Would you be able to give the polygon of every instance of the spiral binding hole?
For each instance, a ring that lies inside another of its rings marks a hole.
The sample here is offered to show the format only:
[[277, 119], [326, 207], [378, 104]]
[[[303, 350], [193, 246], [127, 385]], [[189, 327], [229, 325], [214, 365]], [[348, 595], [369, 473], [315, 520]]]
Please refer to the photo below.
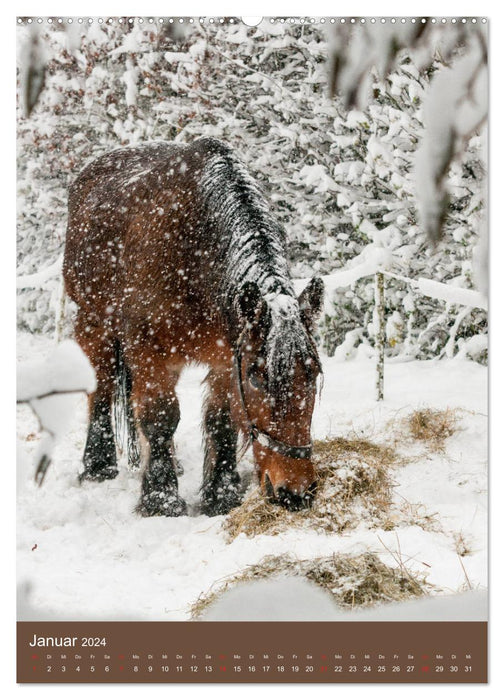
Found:
[[[429, 23], [445, 25], [449, 23], [454, 24], [486, 24], [488, 19], [484, 17], [437, 18], [433, 17], [429, 18], [383, 17], [377, 19], [373, 17], [318, 17], [291, 17], [287, 19], [272, 17], [267, 19], [260, 17], [241, 17], [239, 21], [249, 27], [257, 27], [264, 21], [274, 24], [281, 23], [298, 24], [302, 25], [307, 24], [314, 25], [319, 24], [334, 23], [357, 25], [376, 24], [377, 20], [381, 24], [411, 23], [415, 24], [418, 20], [423, 24]], [[65, 18], [41, 17], [19, 17], [15, 19], [18, 25], [31, 24], [35, 22], [39, 24], [60, 25], [76, 23], [92, 25], [95, 21], [101, 24], [105, 23], [111, 25], [115, 23], [122, 25], [126, 23], [132, 26], [136, 21], [140, 24], [147, 22], [151, 24], [177, 23], [181, 24], [208, 23], [212, 25], [236, 24], [236, 20], [231, 17], [201, 17], [193, 18], [133, 17], [127, 18], [119, 17], [115, 18], [69, 17]]]

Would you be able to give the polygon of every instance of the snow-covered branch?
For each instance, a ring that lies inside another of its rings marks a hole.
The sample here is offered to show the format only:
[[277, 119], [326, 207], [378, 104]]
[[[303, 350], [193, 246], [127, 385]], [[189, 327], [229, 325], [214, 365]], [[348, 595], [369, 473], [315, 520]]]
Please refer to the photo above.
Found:
[[75, 400], [81, 392], [90, 393], [96, 389], [95, 375], [87, 357], [75, 341], [67, 340], [59, 345], [49, 357], [42, 361], [28, 362], [19, 365], [17, 372], [17, 403], [28, 403], [39, 420], [41, 430], [46, 434], [37, 451], [35, 479], [39, 485], [42, 483], [51, 461], [52, 452], [57, 441], [64, 433], [75, 408]]
[[[215, 136], [231, 145], [269, 195], [275, 216], [286, 232], [290, 268], [295, 278], [325, 275], [328, 292], [320, 335], [325, 349], [331, 356], [353, 331], [359, 344], [372, 346], [373, 276], [378, 268], [417, 280], [422, 278], [484, 293], [486, 253], [485, 224], [485, 128], [481, 128], [468, 138], [460, 135], [479, 118], [464, 102], [455, 108], [457, 133], [453, 148], [458, 150], [437, 190], [448, 192], [441, 244], [430, 247], [418, 206], [417, 153], [424, 143], [426, 110], [433, 83], [446, 70], [448, 75], [467, 54], [473, 36], [475, 54], [485, 66], [485, 27], [480, 23], [384, 22], [347, 23], [339, 61], [338, 98], [328, 99], [328, 55], [332, 50], [332, 25], [275, 23], [275, 33], [237, 23], [221, 25], [187, 25], [186, 34], [176, 39], [158, 23], [133, 21], [69, 26], [66, 30], [44, 23], [38, 28], [49, 58], [44, 88], [28, 120], [20, 106], [18, 124], [18, 328], [31, 332], [64, 334], [60, 275], [54, 262], [63, 251], [68, 188], [81, 166], [106, 150], [158, 139], [188, 143], [201, 136]], [[388, 356], [404, 353], [425, 359], [438, 356], [458, 315], [458, 309], [414, 292], [399, 280], [386, 288], [386, 309], [399, 331], [384, 349]], [[470, 336], [486, 334], [487, 316], [476, 310], [457, 322], [456, 348]], [[468, 71], [466, 86], [481, 107], [482, 71]], [[344, 84], [351, 92], [354, 76], [361, 76], [368, 87], [356, 89], [356, 108], [345, 110]], [[370, 257], [370, 243], [394, 261], [393, 266]], [[431, 180], [438, 170], [433, 159], [426, 165]], [[485, 352], [476, 352], [472, 358], [485, 362]], [[27, 24], [19, 26], [20, 38], [28, 34]], [[433, 333], [419, 335], [428, 326]]]
[[16, 289], [37, 288], [42, 288], [50, 281], [61, 275], [63, 257], [61, 254], [55, 262], [43, 270], [39, 272], [29, 275], [21, 275], [16, 278]]
[[486, 120], [488, 112], [486, 50], [479, 37], [472, 37], [464, 54], [456, 59], [451, 66], [444, 67], [434, 77], [424, 105], [425, 130], [421, 145], [417, 153], [415, 175], [419, 211], [423, 227], [431, 241], [437, 242], [441, 237], [449, 200], [447, 188], [448, 173], [452, 163], [460, 154], [468, 139]]
[[[467, 142], [486, 123], [488, 112], [487, 80], [487, 41], [486, 26], [482, 23], [457, 22], [443, 25], [433, 18], [411, 18], [397, 23], [388, 22], [372, 24], [368, 18], [364, 25], [344, 23], [334, 26], [330, 44], [330, 86], [332, 94], [339, 93], [348, 109], [355, 107], [362, 110], [370, 106], [374, 74], [381, 81], [391, 80], [391, 72], [406, 60], [412, 64], [414, 74], [420, 75], [427, 70], [438, 70], [427, 93], [424, 105], [424, 132], [416, 160], [415, 181], [421, 225], [430, 241], [436, 243], [443, 236], [445, 220], [450, 200], [448, 181], [450, 168], [460, 156]], [[486, 235], [485, 222], [481, 223], [481, 235]]]
[[[450, 284], [442, 283], [425, 278], [413, 279], [393, 272], [383, 267], [383, 257], [378, 255], [359, 264], [322, 277], [324, 284], [326, 310], [329, 306], [336, 290], [348, 288], [360, 280], [367, 277], [371, 277], [378, 273], [383, 274], [387, 277], [406, 283], [416, 292], [425, 296], [452, 304], [485, 310], [489, 309], [487, 297], [477, 291], [463, 288]], [[308, 283], [309, 279], [295, 279], [294, 284], [296, 293], [300, 293]]]

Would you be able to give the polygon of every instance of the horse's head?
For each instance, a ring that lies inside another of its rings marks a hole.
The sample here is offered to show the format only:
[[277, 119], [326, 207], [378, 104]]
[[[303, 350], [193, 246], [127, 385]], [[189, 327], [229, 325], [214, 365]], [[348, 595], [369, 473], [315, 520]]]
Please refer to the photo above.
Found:
[[321, 369], [316, 349], [312, 337], [313, 324], [321, 308], [323, 296], [323, 282], [315, 277], [297, 299], [283, 294], [264, 300], [255, 283], [248, 283], [243, 287], [239, 302], [239, 310], [243, 328], [236, 350], [235, 360], [242, 417], [252, 440], [254, 459], [259, 471], [262, 490], [269, 499], [291, 510], [309, 507], [316, 491], [315, 472], [311, 457], [311, 423], [316, 394], [316, 381]]

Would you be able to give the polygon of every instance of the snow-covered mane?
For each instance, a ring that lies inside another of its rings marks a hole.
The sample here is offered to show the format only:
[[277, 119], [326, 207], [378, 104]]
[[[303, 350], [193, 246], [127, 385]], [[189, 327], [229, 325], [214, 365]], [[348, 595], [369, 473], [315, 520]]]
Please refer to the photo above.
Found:
[[218, 258], [222, 263], [221, 293], [225, 308], [232, 309], [243, 286], [248, 282], [257, 283], [261, 296], [268, 305], [269, 312], [266, 324], [265, 351], [268, 373], [268, 388], [280, 407], [286, 405], [292, 396], [291, 387], [296, 361], [301, 361], [308, 371], [312, 363], [318, 364], [317, 355], [307, 330], [302, 322], [299, 306], [288, 271], [285, 249], [285, 232], [271, 214], [268, 203], [258, 185], [232, 151], [216, 140], [208, 140], [212, 152], [203, 169], [200, 185], [204, 199], [206, 215], [219, 232], [220, 249]]
[[288, 272], [285, 250], [285, 232], [271, 214], [268, 203], [258, 185], [243, 165], [228, 147], [215, 139], [205, 139], [211, 152], [202, 171], [200, 185], [206, 215], [211, 223], [218, 229], [220, 250], [218, 257], [224, 266], [221, 287], [221, 292], [226, 304], [232, 304], [236, 294], [248, 281], [257, 283], [263, 297], [280, 294], [294, 297], [293, 287]]

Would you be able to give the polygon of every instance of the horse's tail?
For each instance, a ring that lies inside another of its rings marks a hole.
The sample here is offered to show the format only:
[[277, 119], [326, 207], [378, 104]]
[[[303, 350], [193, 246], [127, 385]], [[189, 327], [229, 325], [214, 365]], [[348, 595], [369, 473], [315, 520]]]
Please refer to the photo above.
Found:
[[140, 449], [131, 396], [132, 392], [132, 379], [131, 372], [126, 362], [123, 348], [119, 340], [116, 340], [115, 347], [115, 369], [116, 367], [114, 406], [114, 428], [117, 444], [121, 450], [125, 452], [125, 437], [128, 462], [130, 468], [138, 468], [140, 461]]

